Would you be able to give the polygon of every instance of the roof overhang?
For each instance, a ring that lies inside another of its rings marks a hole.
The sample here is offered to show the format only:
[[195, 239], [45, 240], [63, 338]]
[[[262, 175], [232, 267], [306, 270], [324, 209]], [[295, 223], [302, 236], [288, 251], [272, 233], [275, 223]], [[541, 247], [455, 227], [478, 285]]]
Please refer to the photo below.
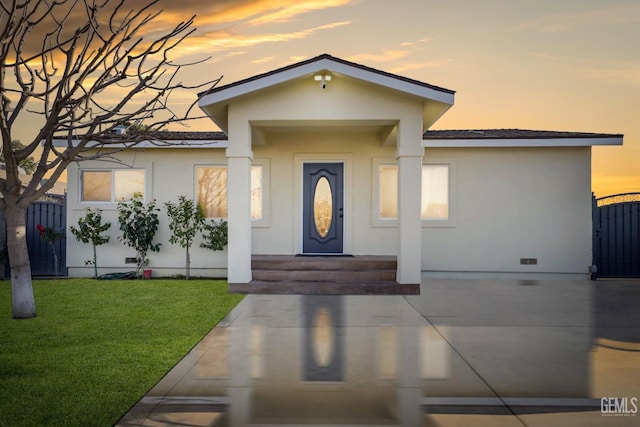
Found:
[[611, 136], [609, 137], [592, 137], [554, 138], [524, 138], [520, 139], [516, 138], [506, 138], [488, 139], [484, 138], [474, 139], [423, 139], [422, 144], [423, 148], [489, 148], [494, 147], [498, 148], [533, 147], [575, 147], [598, 146], [618, 146], [623, 145], [623, 136]]
[[423, 100], [423, 130], [427, 129], [454, 104], [454, 91], [378, 70], [324, 54], [314, 58], [230, 84], [213, 89], [201, 94], [198, 103], [200, 107], [225, 133], [228, 129], [228, 105], [235, 100], [272, 87], [297, 79], [311, 77], [320, 72], [329, 72], [336, 77], [348, 77], [402, 93]]
[[[226, 148], [228, 147], [228, 139], [204, 140], [187, 140], [189, 139], [173, 140], [148, 139], [135, 143], [118, 142], [110, 143], [104, 143], [96, 141], [88, 141], [86, 148], [116, 149], [133, 148], [139, 149], [144, 148]], [[64, 139], [53, 139], [53, 146], [62, 148], [68, 146], [68, 140]], [[72, 146], [77, 146], [76, 142], [72, 140]]]

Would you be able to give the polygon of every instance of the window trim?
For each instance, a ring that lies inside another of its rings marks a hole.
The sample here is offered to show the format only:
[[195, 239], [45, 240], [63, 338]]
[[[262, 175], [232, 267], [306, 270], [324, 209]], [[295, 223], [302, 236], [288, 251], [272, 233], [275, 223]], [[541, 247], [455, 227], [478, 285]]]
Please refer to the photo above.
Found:
[[[252, 227], [259, 228], [265, 228], [270, 227], [270, 190], [270, 163], [269, 159], [254, 159], [252, 162], [252, 166], [262, 166], [262, 218], [258, 219], [252, 219]], [[204, 163], [195, 163], [193, 166], [193, 195], [194, 203], [197, 204], [198, 185], [197, 180], [197, 168], [201, 167], [224, 168], [226, 169], [228, 175], [228, 163], [221, 161], [217, 162], [202, 164]], [[206, 219], [223, 219], [227, 220], [229, 218], [214, 217]], [[227, 203], [228, 201], [228, 188], [227, 190]]]
[[[456, 158], [423, 157], [422, 165], [447, 165], [449, 168], [448, 196], [449, 200], [448, 213], [448, 219], [421, 219], [421, 228], [454, 228], [457, 224], [457, 205], [456, 200], [457, 184], [456, 180], [457, 174]], [[397, 166], [397, 161], [393, 158], [372, 158], [371, 212], [372, 227], [398, 227], [398, 219], [382, 218], [379, 216], [380, 192], [380, 176], [379, 171], [381, 166]]]
[[252, 166], [262, 166], [262, 197], [261, 202], [262, 206], [262, 217], [259, 219], [252, 219], [252, 227], [259, 228], [266, 228], [270, 227], [270, 160], [265, 158], [258, 159], [253, 159]]
[[448, 166], [448, 219], [428, 219], [422, 218], [422, 228], [452, 228], [456, 227], [456, 213], [457, 209], [456, 202], [456, 197], [457, 185], [456, 178], [457, 174], [456, 165], [456, 159], [452, 158], [446, 158], [424, 157], [422, 164], [423, 166], [430, 165], [444, 165]]
[[[228, 176], [228, 164], [221, 162], [211, 163], [203, 164], [197, 163], [193, 165], [193, 199], [196, 206], [198, 205], [198, 183], [197, 168], [223, 168], [227, 170], [227, 178]], [[218, 220], [222, 219], [227, 220], [228, 218], [228, 211], [227, 213], [227, 217], [207, 217], [205, 214], [205, 219]], [[226, 193], [227, 201], [228, 203], [228, 189], [229, 188], [225, 189]]]
[[[110, 208], [112, 206], [116, 206], [118, 202], [115, 198], [115, 173], [118, 171], [142, 171], [144, 175], [144, 189], [143, 200], [146, 201], [150, 192], [150, 185], [148, 177], [148, 168], [144, 166], [140, 165], [136, 167], [108, 168], [100, 168], [96, 167], [80, 168], [78, 170], [78, 200], [80, 204], [85, 205], [96, 204], [102, 207]], [[111, 176], [111, 184], [110, 188], [111, 196], [111, 200], [83, 200], [83, 172], [110, 172]]]
[[372, 158], [372, 187], [371, 196], [372, 204], [371, 202], [372, 225], [374, 227], [397, 227], [398, 223], [397, 218], [383, 218], [379, 216], [380, 210], [380, 168], [383, 166], [397, 166], [397, 161], [393, 158]]

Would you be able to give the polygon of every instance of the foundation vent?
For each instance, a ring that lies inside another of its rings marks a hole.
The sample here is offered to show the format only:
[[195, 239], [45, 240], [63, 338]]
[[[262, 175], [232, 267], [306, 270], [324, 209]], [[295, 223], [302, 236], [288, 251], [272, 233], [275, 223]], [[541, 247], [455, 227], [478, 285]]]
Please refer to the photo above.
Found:
[[520, 260], [520, 264], [523, 265], [537, 265], [538, 263], [538, 259], [536, 258], [521, 258]]

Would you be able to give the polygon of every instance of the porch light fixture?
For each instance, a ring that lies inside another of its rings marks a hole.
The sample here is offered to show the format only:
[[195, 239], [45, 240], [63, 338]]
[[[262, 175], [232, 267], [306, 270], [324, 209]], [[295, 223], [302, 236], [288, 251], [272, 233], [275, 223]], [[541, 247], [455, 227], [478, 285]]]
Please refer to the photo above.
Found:
[[323, 89], [325, 89], [327, 85], [327, 82], [331, 81], [332, 78], [331, 75], [315, 75], [314, 78], [315, 81], [319, 83], [320, 87]]

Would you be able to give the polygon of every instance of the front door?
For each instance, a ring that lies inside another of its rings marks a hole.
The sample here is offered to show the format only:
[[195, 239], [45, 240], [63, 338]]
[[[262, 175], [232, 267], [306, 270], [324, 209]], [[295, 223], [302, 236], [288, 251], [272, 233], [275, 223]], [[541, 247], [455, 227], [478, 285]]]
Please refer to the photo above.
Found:
[[343, 163], [303, 163], [303, 252], [315, 254], [343, 254], [343, 179], [344, 167]]

